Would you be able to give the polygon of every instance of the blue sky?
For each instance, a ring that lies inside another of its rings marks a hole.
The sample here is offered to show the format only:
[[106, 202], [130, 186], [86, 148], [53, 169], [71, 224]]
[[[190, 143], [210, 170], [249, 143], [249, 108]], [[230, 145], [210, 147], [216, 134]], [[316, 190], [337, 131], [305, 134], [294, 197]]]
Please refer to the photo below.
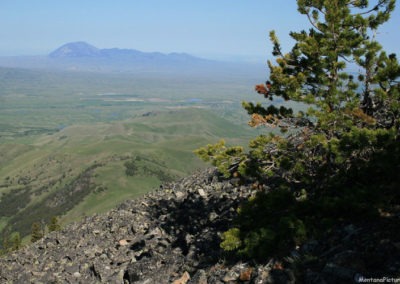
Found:
[[[257, 61], [267, 58], [271, 52], [271, 45], [268, 39], [269, 30], [275, 29], [287, 52], [291, 46], [289, 31], [297, 31], [308, 27], [308, 20], [296, 11], [296, 0], [200, 0], [52, 0], [0, 0], [0, 56], [19, 55], [42, 55], [50, 52], [64, 43], [76, 41], [85, 41], [99, 48], [110, 48], [114, 47], [136, 49], [144, 51], [177, 52], [185, 52], [199, 56], [217, 59], [235, 59]], [[400, 53], [400, 3], [390, 22], [386, 24], [378, 34], [378, 38], [389, 52]]]

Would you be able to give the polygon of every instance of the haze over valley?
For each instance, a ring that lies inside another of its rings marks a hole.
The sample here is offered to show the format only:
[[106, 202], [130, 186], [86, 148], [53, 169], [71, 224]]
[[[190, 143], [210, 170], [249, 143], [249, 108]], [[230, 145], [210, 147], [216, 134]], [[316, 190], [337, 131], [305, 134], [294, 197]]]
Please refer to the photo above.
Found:
[[218, 62], [180, 53], [163, 54], [117, 49], [99, 49], [82, 41], [66, 44], [56, 49], [48, 55], [27, 57], [0, 57], [0, 181], [0, 231], [5, 234], [19, 232], [23, 238], [28, 236], [33, 222], [48, 222], [54, 216], [61, 218], [61, 223], [66, 224], [90, 214], [104, 212], [124, 200], [136, 197], [158, 187], [163, 183], [175, 180], [205, 166], [192, 152], [197, 148], [224, 138], [228, 144], [246, 146], [247, 141], [258, 132], [246, 126], [248, 117], [241, 105], [241, 100], [258, 99], [252, 87], [263, 78], [265, 70], [253, 64]]

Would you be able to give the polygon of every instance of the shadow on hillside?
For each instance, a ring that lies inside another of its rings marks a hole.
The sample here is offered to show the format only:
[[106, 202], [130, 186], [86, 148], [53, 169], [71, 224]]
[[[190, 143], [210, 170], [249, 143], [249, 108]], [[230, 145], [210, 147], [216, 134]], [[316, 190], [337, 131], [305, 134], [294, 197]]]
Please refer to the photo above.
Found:
[[160, 226], [169, 234], [175, 238], [172, 244], [172, 248], [179, 248], [186, 257], [195, 259], [201, 261], [217, 260], [221, 255], [222, 251], [220, 247], [221, 240], [219, 234], [229, 229], [236, 214], [236, 210], [241, 200], [238, 198], [234, 198], [223, 195], [218, 196], [214, 194], [210, 196], [203, 197], [196, 192], [190, 191], [186, 197], [181, 199], [159, 200], [158, 205], [154, 207], [152, 213], [156, 219], [160, 220]]

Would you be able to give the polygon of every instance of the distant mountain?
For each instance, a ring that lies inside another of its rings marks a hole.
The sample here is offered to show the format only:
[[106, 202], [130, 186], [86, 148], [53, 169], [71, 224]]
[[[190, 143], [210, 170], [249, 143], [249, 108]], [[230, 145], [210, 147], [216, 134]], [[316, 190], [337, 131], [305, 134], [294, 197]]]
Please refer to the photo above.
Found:
[[255, 73], [261, 74], [265, 72], [260, 69], [261, 65], [255, 68], [253, 64], [232, 63], [215, 61], [197, 57], [191, 55], [186, 53], [177, 53], [145, 52], [133, 49], [121, 49], [117, 48], [101, 49], [82, 41], [64, 44], [47, 55], [41, 56], [30, 56], [0, 57], [0, 67], [22, 68], [29, 69], [41, 69], [69, 71], [97, 72], [106, 73], [132, 73], [143, 72], [193, 75], [198, 76], [202, 75], [211, 76], [219, 75], [231, 77], [246, 77], [251, 73], [250, 77], [254, 78]]
[[65, 44], [55, 50], [48, 55], [49, 57], [54, 59], [77, 58], [87, 58], [110, 59], [120, 59], [125, 58], [125, 59], [158, 60], [163, 60], [188, 61], [205, 61], [205, 59], [198, 58], [190, 55], [186, 53], [175, 53], [165, 54], [158, 52], [144, 52], [133, 49], [121, 49], [117, 48], [105, 49], [99, 49], [94, 46], [89, 44], [85, 42], [73, 42]]
[[86, 57], [93, 57], [100, 56], [101, 54], [101, 50], [85, 42], [71, 42], [73, 43], [68, 43], [63, 45], [55, 50], [49, 54], [49, 57], [54, 58], [65, 58]]

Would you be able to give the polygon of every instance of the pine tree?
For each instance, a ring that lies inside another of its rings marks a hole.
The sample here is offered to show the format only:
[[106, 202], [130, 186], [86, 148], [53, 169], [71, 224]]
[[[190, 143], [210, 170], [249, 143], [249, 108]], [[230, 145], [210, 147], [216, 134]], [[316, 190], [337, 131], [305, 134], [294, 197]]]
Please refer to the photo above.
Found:
[[[268, 96], [271, 101], [280, 97], [287, 101], [299, 102], [308, 105], [308, 110], [294, 115], [292, 109], [283, 107], [277, 109], [273, 103], [267, 108], [249, 103], [242, 103], [252, 117], [251, 126], [266, 125], [279, 127], [284, 131], [301, 126], [303, 139], [298, 141], [283, 140], [287, 147], [306, 148], [305, 155], [291, 157], [303, 161], [299, 164], [294, 162], [284, 164], [295, 172], [299, 169], [302, 175], [305, 167], [311, 172], [315, 168], [323, 169], [327, 176], [339, 170], [347, 170], [353, 160], [365, 153], [367, 147], [371, 148], [371, 143], [386, 135], [397, 135], [400, 124], [399, 105], [399, 82], [395, 80], [400, 76], [399, 64], [394, 54], [387, 56], [374, 37], [377, 28], [389, 19], [390, 13], [394, 10], [395, 0], [378, 1], [370, 7], [367, 1], [314, 1], [298, 0], [298, 11], [307, 16], [311, 24], [309, 31], [291, 32], [290, 36], [297, 42], [289, 53], [284, 54], [274, 31], [269, 34], [273, 45], [273, 54], [276, 58], [276, 65], [269, 61], [271, 87]], [[274, 167], [266, 166], [280, 171], [281, 160], [280, 157]], [[349, 73], [349, 69], [357, 69], [358, 76]], [[260, 147], [272, 141], [263, 138]], [[318, 153], [317, 168], [314, 162], [316, 157], [310, 153]], [[324, 167], [320, 166], [323, 158]], [[343, 140], [350, 144], [344, 145]], [[383, 145], [374, 145], [379, 148]]]
[[49, 232], [58, 231], [61, 229], [61, 224], [60, 226], [59, 221], [57, 217], [58, 216], [53, 216], [50, 221], [50, 225], [49, 223], [48, 228]]
[[6, 233], [3, 233], [2, 240], [2, 250], [0, 251], [0, 255], [3, 254], [5, 254], [9, 252], [11, 247], [10, 242], [10, 238], [8, 234], [8, 232], [4, 232]]
[[19, 232], [15, 232], [11, 234], [5, 233], [3, 236], [3, 244], [2, 253], [6, 254], [12, 251], [15, 251], [21, 248], [22, 246], [22, 241]]
[[39, 240], [44, 236], [41, 225], [39, 222], [35, 222], [32, 224], [31, 231], [31, 242], [33, 243]]
[[14, 233], [12, 237], [10, 242], [11, 244], [11, 249], [14, 251], [18, 250], [22, 247], [22, 243], [21, 239], [20, 234], [21, 233], [17, 232], [15, 233]]
[[[289, 33], [296, 42], [290, 52], [284, 53], [275, 32], [270, 32], [275, 62], [268, 61], [270, 76], [266, 85], [256, 85], [256, 91], [268, 99], [262, 103], [243, 102], [243, 106], [251, 117], [250, 126], [257, 127], [265, 126], [279, 128], [283, 134], [260, 135], [250, 142], [250, 150], [247, 154], [240, 147], [226, 147], [223, 142], [196, 150], [199, 156], [215, 165], [227, 177], [237, 171], [244, 179], [268, 186], [273, 193], [262, 192], [241, 208], [237, 226], [225, 233], [222, 246], [228, 250], [237, 249], [244, 254], [263, 257], [264, 253], [295, 246], [328, 223], [371, 216], [375, 216], [382, 207], [389, 206], [388, 200], [398, 200], [399, 194], [395, 185], [398, 178], [400, 155], [400, 67], [395, 54], [387, 55], [376, 40], [377, 28], [388, 20], [395, 7], [395, 0], [297, 0], [298, 11], [310, 20], [310, 29]], [[288, 106], [293, 102], [301, 104], [303, 110], [296, 112]], [[282, 99], [287, 103], [279, 107], [276, 102]]]

